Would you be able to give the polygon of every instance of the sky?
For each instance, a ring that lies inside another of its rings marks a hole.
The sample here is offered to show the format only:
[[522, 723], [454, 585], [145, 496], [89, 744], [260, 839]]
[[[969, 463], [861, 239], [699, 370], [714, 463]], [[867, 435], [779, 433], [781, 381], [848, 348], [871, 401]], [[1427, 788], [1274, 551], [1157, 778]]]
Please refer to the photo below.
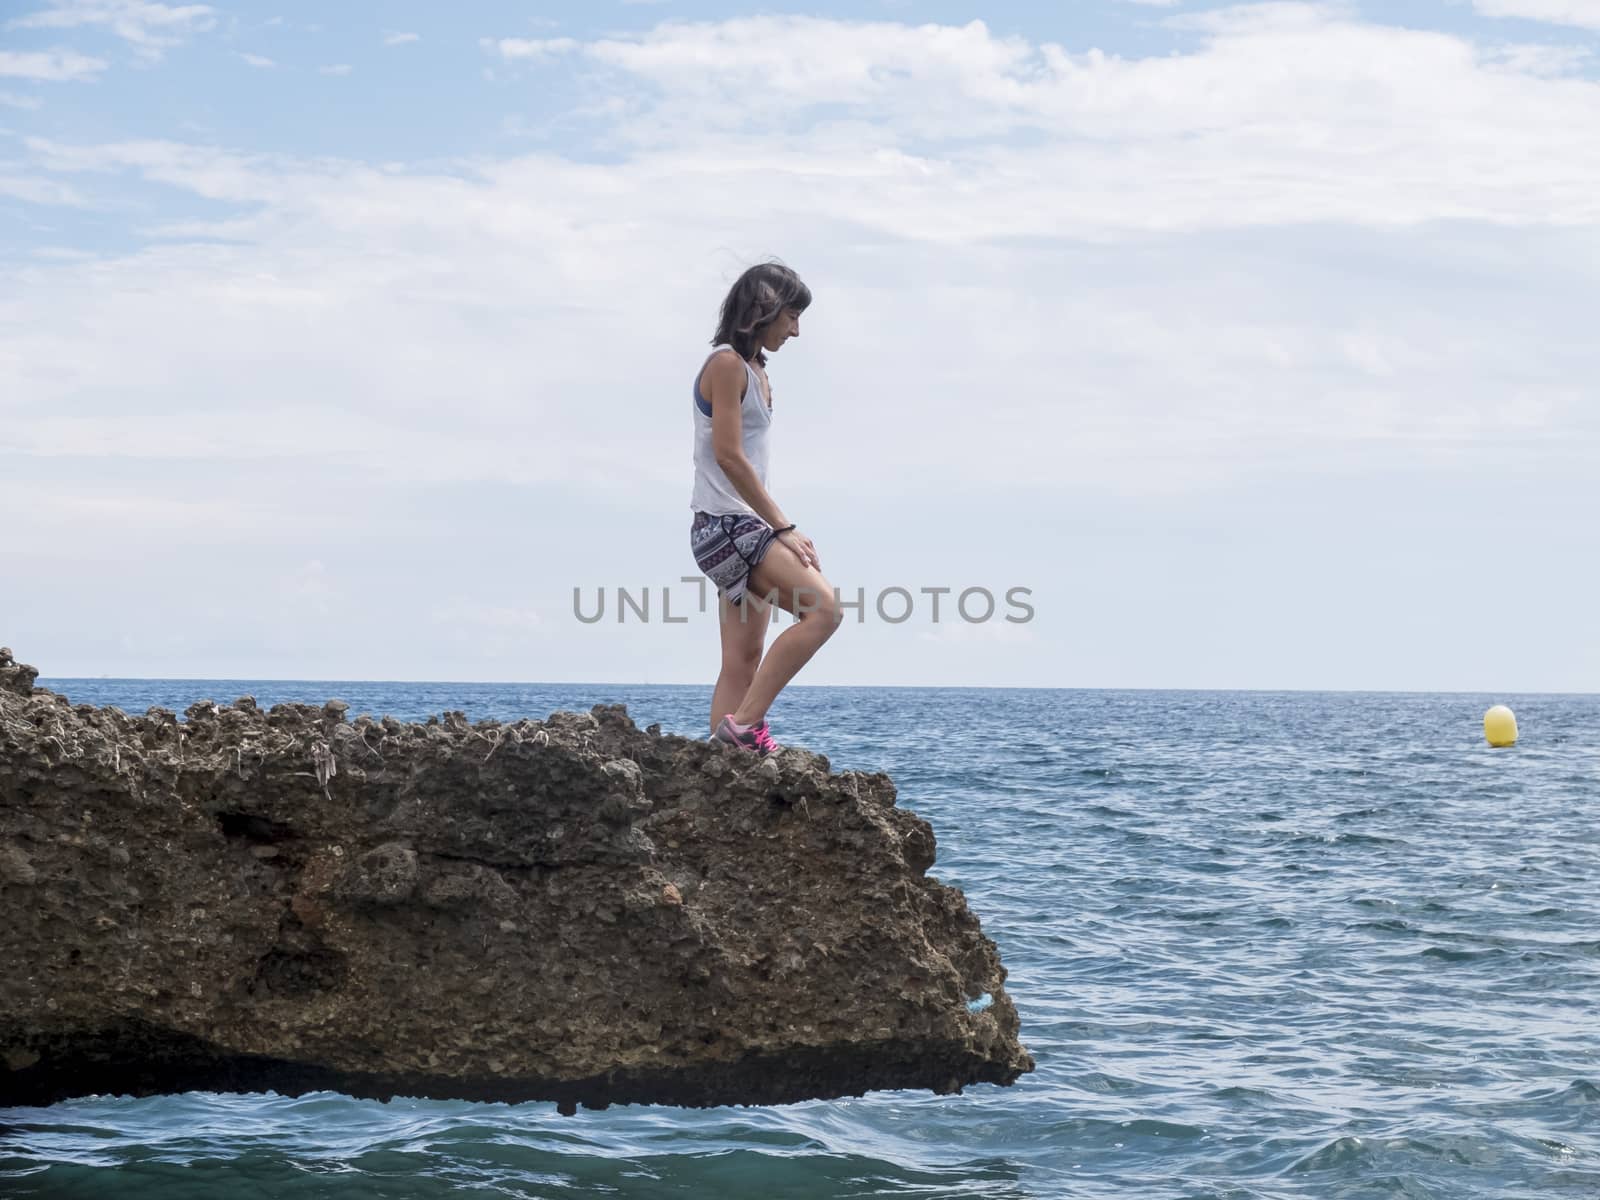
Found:
[[828, 581], [861, 602], [797, 684], [1594, 692], [1600, 689], [1600, 338], [1600, 0], [1406, 0], [1218, 5], [1178, 0], [803, 3], [162, 4], [137, 0], [0, 0], [0, 641], [50, 676], [706, 683], [718, 672], [718, 629], [689, 552], [693, 383], [724, 295], [743, 267], [775, 256], [799, 271], [815, 295], [797, 338], [773, 357], [773, 496], [817, 546]]

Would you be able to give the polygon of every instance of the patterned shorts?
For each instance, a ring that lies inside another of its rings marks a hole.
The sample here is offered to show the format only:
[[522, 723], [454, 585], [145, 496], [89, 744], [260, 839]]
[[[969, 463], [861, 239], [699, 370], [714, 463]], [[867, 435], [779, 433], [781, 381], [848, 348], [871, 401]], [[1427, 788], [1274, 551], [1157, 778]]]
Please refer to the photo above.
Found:
[[714, 515], [696, 511], [691, 529], [691, 546], [698, 566], [733, 604], [742, 604], [751, 570], [765, 557], [776, 537], [771, 527], [753, 513]]

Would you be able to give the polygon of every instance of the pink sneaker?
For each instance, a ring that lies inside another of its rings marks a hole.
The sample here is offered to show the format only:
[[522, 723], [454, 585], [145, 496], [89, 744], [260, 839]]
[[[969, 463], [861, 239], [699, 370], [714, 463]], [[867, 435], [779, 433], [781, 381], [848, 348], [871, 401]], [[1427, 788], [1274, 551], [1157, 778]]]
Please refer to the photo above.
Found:
[[731, 714], [723, 717], [713, 736], [715, 740], [754, 751], [764, 756], [774, 753], [782, 748], [771, 737], [768, 723], [764, 720], [752, 726], [740, 727], [731, 721]]

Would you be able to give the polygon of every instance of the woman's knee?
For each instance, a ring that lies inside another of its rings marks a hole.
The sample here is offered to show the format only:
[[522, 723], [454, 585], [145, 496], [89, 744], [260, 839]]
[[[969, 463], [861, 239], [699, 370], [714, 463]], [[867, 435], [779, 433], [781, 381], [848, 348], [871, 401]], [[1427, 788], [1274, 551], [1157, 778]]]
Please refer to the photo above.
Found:
[[798, 597], [797, 616], [801, 621], [811, 623], [824, 640], [832, 636], [843, 620], [843, 610], [837, 594], [831, 588]]

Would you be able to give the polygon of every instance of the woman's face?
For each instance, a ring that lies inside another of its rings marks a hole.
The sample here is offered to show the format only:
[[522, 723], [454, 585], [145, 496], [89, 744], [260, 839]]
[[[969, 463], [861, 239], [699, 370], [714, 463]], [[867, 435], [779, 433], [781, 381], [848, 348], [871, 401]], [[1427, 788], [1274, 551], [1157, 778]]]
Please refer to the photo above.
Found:
[[792, 308], [786, 308], [771, 322], [760, 331], [761, 345], [766, 352], [776, 352], [790, 337], [799, 337], [799, 326], [800, 312]]

